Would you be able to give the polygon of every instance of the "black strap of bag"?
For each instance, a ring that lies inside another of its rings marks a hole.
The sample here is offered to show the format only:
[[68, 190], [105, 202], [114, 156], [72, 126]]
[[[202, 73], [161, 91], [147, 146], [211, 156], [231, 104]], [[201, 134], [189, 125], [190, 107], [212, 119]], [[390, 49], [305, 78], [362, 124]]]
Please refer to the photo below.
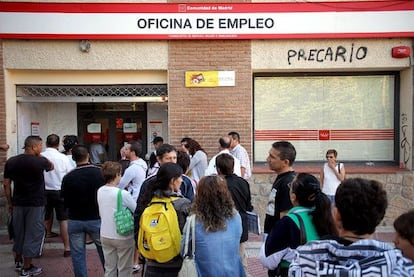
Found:
[[299, 214], [293, 213], [297, 218], [299, 222], [300, 228], [300, 245], [301, 245], [305, 244], [307, 240], [306, 241], [306, 236], [304, 224], [303, 220]]

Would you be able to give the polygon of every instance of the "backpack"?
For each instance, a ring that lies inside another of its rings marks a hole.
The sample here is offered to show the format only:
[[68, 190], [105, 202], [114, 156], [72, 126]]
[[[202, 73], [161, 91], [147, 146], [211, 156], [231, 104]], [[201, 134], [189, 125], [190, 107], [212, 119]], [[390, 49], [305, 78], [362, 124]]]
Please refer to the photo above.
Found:
[[153, 197], [147, 208], [146, 207], [140, 219], [140, 225], [138, 235], [138, 250], [144, 257], [162, 263], [169, 261], [178, 255], [180, 251], [181, 235], [176, 211], [172, 203], [175, 200], [180, 198], [178, 197], [169, 197], [165, 198]]
[[291, 264], [289, 270], [289, 276], [297, 277], [328, 276], [354, 277], [367, 276], [373, 277], [394, 276], [414, 276], [414, 264], [410, 261], [402, 256], [401, 252], [390, 245], [386, 243], [372, 240], [362, 240], [354, 243], [348, 246], [341, 245], [335, 241], [314, 241], [298, 248], [297, 255]]

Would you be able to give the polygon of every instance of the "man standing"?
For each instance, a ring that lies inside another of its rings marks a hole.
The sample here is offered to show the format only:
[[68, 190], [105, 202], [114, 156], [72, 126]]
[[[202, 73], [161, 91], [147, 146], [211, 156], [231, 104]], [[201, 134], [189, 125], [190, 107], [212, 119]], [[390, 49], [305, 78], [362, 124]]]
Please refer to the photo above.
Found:
[[[169, 144], [164, 144], [158, 149], [157, 154], [157, 160], [160, 165], [160, 166], [165, 163], [171, 162], [173, 163], [177, 163], [177, 152], [175, 147]], [[136, 209], [134, 213], [135, 233], [135, 238], [137, 239], [139, 224], [139, 219], [141, 215], [137, 212], [143, 209], [141, 203], [147, 187], [156, 181], [156, 175], [154, 175], [149, 177], [145, 180], [141, 186], [141, 187], [137, 201], [137, 205]]]
[[104, 259], [100, 239], [100, 229], [101, 223], [97, 201], [97, 190], [102, 186], [106, 184], [99, 167], [89, 163], [89, 157], [88, 148], [84, 145], [78, 144], [73, 147], [72, 152], [72, 157], [78, 166], [66, 175], [62, 181], [61, 194], [64, 199], [64, 204], [68, 211], [68, 230], [72, 261], [75, 277], [87, 277], [85, 242], [85, 237], [87, 233], [94, 242], [103, 267], [104, 267]]
[[102, 165], [104, 162], [108, 160], [107, 152], [104, 145], [103, 144], [100, 140], [101, 139], [95, 139], [94, 137], [94, 140], [92, 144], [90, 146], [90, 160], [92, 164]]
[[270, 169], [274, 171], [277, 175], [277, 177], [273, 184], [269, 197], [264, 224], [264, 233], [269, 234], [272, 228], [279, 219], [285, 215], [292, 206], [290, 199], [289, 186], [296, 174], [292, 167], [296, 157], [296, 151], [294, 147], [290, 142], [284, 141], [279, 141], [272, 144], [267, 160]]
[[249, 156], [246, 150], [240, 143], [240, 135], [236, 132], [232, 131], [234, 132], [229, 132], [228, 135], [231, 140], [231, 144], [230, 146], [231, 150], [231, 154], [235, 157], [240, 160], [241, 166], [241, 176], [245, 179], [249, 179], [251, 176], [251, 169]]
[[[44, 171], [48, 171], [53, 170], [54, 166], [50, 161], [45, 158], [40, 156], [42, 149], [42, 141], [40, 137], [36, 136], [30, 136], [25, 139], [24, 146], [24, 153], [11, 158], [6, 162], [4, 170], [4, 188], [9, 210], [13, 216], [14, 240], [13, 250], [15, 253], [15, 260], [16, 270], [20, 271], [20, 276], [34, 276], [41, 273], [42, 269], [35, 266], [31, 263], [33, 258], [41, 254], [44, 235], [44, 207], [46, 203], [45, 192]], [[13, 198], [11, 196], [11, 182], [14, 181]]]
[[45, 222], [46, 230], [50, 230], [50, 233], [45, 236], [50, 237], [53, 233], [51, 232], [53, 219], [53, 211], [56, 210], [56, 217], [60, 224], [60, 233], [64, 246], [64, 257], [69, 257], [70, 255], [69, 240], [67, 230], [67, 214], [61, 194], [61, 185], [63, 177], [70, 171], [73, 169], [68, 157], [58, 151], [60, 143], [60, 139], [58, 135], [52, 134], [47, 137], [46, 144], [47, 148], [41, 154], [54, 164], [54, 170], [44, 173], [46, 194], [46, 201]]
[[[125, 150], [125, 154], [127, 158], [130, 162], [128, 167], [125, 171], [118, 185], [119, 188], [123, 189], [127, 187], [133, 198], [136, 203], [138, 196], [140, 192], [141, 186], [146, 177], [147, 168], [147, 164], [144, 160], [140, 158], [142, 151], [142, 147], [140, 143], [136, 141], [130, 141], [126, 146]], [[134, 254], [134, 258], [133, 271], [134, 273], [140, 270], [139, 261], [139, 254], [137, 248]]]
[[[212, 175], [217, 174], [216, 163], [216, 159], [218, 155], [223, 154], [230, 154], [230, 150], [231, 140], [229, 137], [221, 137], [218, 142], [219, 142], [219, 148], [220, 152], [216, 155], [212, 157], [205, 172], [205, 175]], [[240, 160], [232, 155], [234, 159], [234, 164], [233, 171], [232, 173], [236, 174], [236, 175], [241, 177], [241, 167]]]
[[148, 167], [148, 171], [147, 176], [151, 176], [156, 174], [160, 166], [158, 162], [157, 163], [156, 152], [157, 150], [164, 142], [163, 138], [159, 136], [158, 136], [154, 138], [152, 142], [155, 150], [151, 153], [148, 159], [149, 162]]
[[140, 158], [142, 151], [142, 147], [140, 143], [136, 141], [131, 141], [126, 145], [125, 152], [126, 157], [129, 159], [130, 163], [128, 167], [125, 171], [122, 177], [118, 186], [119, 188], [123, 189], [127, 187], [133, 198], [135, 202], [138, 197], [142, 184], [146, 177], [147, 165], [145, 161]]

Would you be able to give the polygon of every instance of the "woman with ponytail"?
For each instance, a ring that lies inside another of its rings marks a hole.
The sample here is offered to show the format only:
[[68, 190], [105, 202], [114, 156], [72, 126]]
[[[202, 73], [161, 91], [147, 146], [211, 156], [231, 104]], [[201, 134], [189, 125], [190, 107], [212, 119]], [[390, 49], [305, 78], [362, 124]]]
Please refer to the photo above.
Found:
[[328, 197], [321, 191], [319, 181], [313, 175], [305, 173], [299, 173], [290, 185], [290, 197], [293, 207], [284, 217], [275, 224], [262, 247], [260, 253], [260, 259], [262, 264], [268, 269], [269, 276], [287, 276], [289, 263], [293, 259], [295, 254], [293, 250], [309, 241], [318, 239], [323, 236], [330, 235], [334, 235], [337, 233], [331, 212], [331, 204]]

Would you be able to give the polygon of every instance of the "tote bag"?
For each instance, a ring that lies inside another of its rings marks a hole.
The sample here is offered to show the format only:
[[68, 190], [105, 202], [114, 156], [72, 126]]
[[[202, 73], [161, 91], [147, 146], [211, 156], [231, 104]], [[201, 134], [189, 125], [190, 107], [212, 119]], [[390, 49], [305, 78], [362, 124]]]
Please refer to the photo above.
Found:
[[[184, 258], [182, 266], [178, 274], [178, 277], [198, 277], [198, 273], [196, 268], [195, 259], [195, 215], [191, 215], [188, 222], [186, 230], [186, 234], [184, 252]], [[191, 253], [188, 253], [189, 240], [190, 236], [190, 228], [191, 226], [192, 240], [192, 249]]]
[[134, 220], [131, 211], [127, 208], [122, 208], [122, 191], [123, 190], [119, 189], [117, 197], [117, 209], [114, 214], [114, 219], [116, 228], [116, 232], [120, 235], [129, 235], [134, 229]]

